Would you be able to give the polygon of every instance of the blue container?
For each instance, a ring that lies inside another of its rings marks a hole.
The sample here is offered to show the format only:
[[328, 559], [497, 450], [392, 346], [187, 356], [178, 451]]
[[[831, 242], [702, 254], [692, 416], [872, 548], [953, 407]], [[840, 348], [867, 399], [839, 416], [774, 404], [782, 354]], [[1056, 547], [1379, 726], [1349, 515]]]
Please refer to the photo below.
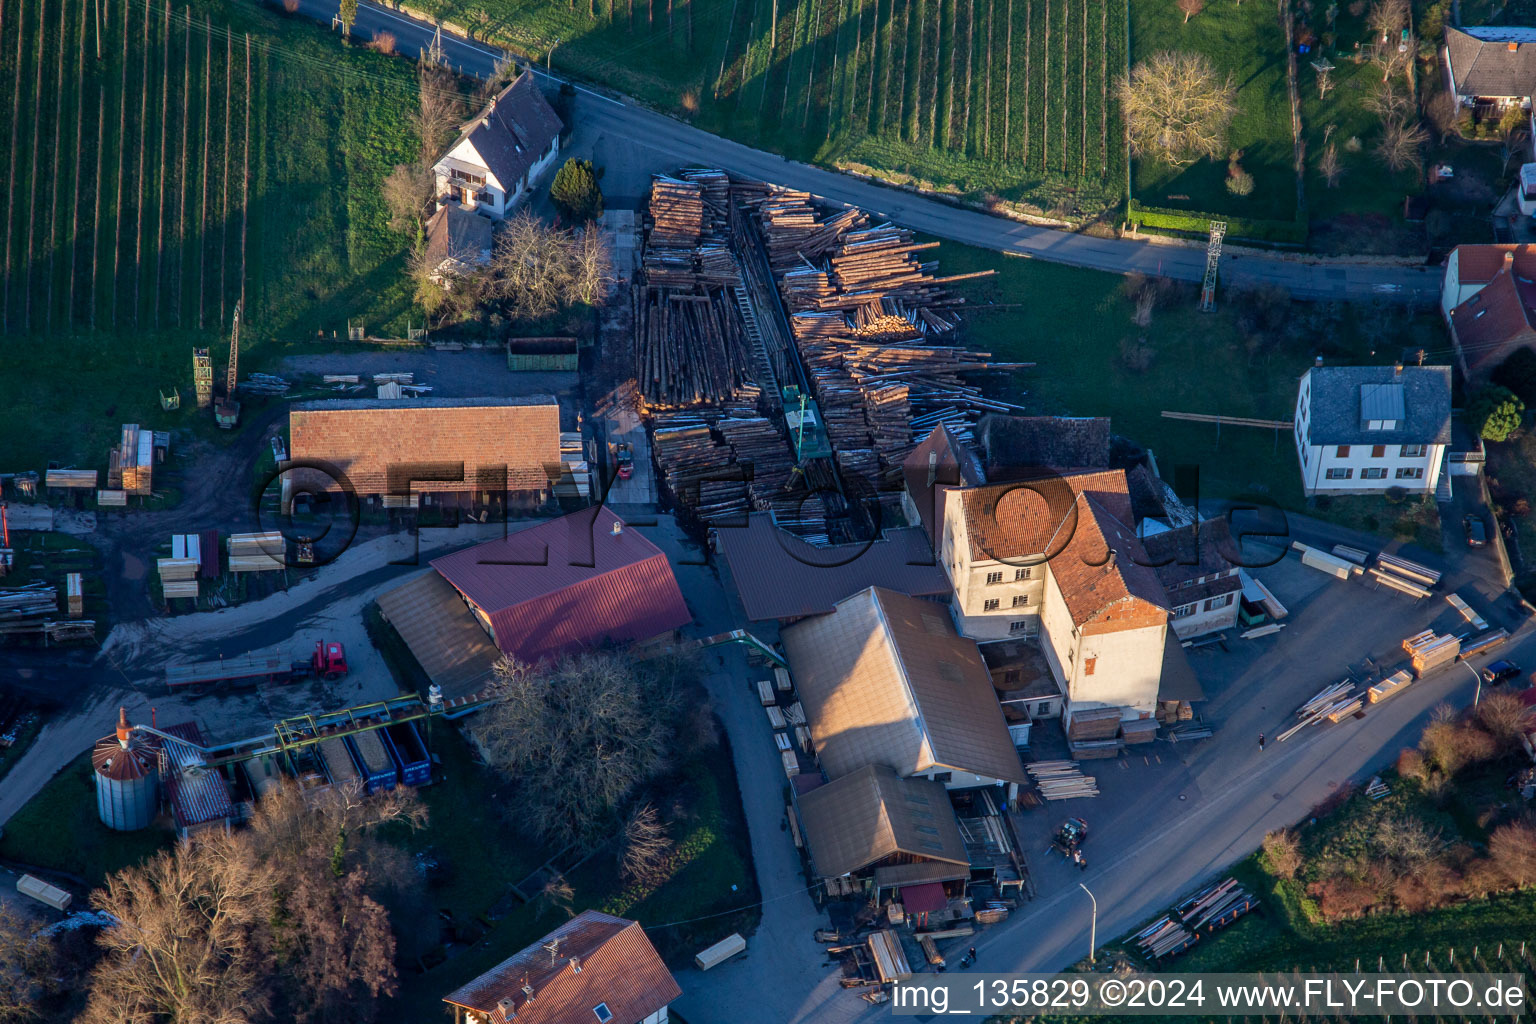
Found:
[[398, 782], [398, 769], [381, 736], [381, 730], [376, 729], [357, 733], [347, 737], [347, 742], [363, 777], [366, 790], [371, 793], [383, 790], [392, 790]]
[[414, 722], [408, 721], [393, 724], [379, 731], [399, 768], [401, 781], [404, 785], [421, 786], [430, 784], [432, 774], [431, 761]]

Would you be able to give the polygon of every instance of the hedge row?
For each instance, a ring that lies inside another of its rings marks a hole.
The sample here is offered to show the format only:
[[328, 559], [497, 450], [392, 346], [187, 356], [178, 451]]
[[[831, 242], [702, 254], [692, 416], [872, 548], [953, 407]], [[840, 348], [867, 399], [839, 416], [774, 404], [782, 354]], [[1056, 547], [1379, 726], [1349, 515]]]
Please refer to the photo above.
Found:
[[1241, 218], [1222, 215], [1143, 206], [1133, 198], [1128, 202], [1127, 217], [1132, 224], [1169, 231], [1186, 232], [1202, 236], [1208, 236], [1210, 221], [1223, 219], [1227, 225], [1226, 236], [1277, 243], [1305, 244], [1308, 234], [1307, 222], [1304, 216], [1292, 221]]

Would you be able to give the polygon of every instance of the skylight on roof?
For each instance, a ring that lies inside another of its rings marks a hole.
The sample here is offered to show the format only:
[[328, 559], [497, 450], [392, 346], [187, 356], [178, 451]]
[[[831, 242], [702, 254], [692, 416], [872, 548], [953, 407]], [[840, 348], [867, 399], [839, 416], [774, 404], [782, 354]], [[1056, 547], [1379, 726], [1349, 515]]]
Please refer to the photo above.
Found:
[[613, 1019], [613, 1015], [605, 1001], [592, 1008], [597, 1019], [600, 1024], [606, 1024]]

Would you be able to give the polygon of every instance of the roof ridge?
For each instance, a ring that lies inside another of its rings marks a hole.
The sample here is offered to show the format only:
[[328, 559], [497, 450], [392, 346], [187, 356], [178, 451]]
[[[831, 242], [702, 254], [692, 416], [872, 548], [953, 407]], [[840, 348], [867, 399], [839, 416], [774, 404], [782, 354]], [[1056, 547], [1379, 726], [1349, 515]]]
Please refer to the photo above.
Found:
[[892, 627], [879, 592], [881, 588], [872, 585], [869, 589], [880, 625], [886, 636], [886, 649], [895, 665], [911, 715], [918, 729], [920, 740], [930, 763], [936, 759], [929, 730], [905, 663], [897, 633]]

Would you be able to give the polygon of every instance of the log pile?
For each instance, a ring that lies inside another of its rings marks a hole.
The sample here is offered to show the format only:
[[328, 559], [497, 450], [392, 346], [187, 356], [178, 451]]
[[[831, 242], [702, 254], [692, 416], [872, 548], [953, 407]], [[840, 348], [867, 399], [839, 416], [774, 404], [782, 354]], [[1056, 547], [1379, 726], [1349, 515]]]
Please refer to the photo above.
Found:
[[1355, 693], [1356, 684], [1348, 679], [1324, 688], [1297, 709], [1295, 714], [1299, 721], [1276, 737], [1277, 741], [1283, 742], [1306, 727], [1328, 720], [1336, 723], [1360, 710], [1363, 706], [1363, 699]]
[[1204, 889], [1134, 935], [1132, 941], [1149, 960], [1161, 959], [1183, 952], [1198, 939], [1201, 932], [1211, 933], [1234, 922], [1257, 904], [1255, 898], [1231, 877]]
[[648, 218], [651, 226], [647, 241], [649, 247], [684, 249], [697, 247], [705, 232], [704, 188], [699, 184], [659, 175], [654, 178], [649, 201]]

